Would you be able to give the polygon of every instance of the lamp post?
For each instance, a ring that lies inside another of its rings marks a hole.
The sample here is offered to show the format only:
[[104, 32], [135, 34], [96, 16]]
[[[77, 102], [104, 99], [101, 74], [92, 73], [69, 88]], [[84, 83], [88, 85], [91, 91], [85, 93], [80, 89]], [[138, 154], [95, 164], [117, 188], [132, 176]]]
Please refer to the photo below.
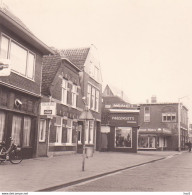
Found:
[[81, 114], [79, 117], [79, 120], [83, 120], [84, 124], [83, 125], [83, 154], [82, 167], [82, 171], [86, 170], [85, 169], [85, 125], [86, 121], [94, 120], [93, 116], [85, 102], [84, 101], [85, 105], [85, 109]]

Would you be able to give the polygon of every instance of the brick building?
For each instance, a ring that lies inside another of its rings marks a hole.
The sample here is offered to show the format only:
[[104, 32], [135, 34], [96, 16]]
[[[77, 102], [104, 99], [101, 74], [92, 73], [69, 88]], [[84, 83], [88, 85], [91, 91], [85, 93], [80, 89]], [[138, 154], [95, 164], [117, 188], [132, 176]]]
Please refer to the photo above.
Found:
[[[102, 82], [100, 66], [97, 49], [94, 45], [89, 46], [91, 47], [84, 48], [80, 48], [61, 50], [60, 52], [61, 56], [63, 56], [67, 58], [74, 64], [81, 69], [80, 76], [80, 83], [82, 94], [85, 100], [86, 104], [91, 112], [94, 118], [94, 121], [87, 121], [85, 125], [85, 135], [82, 134], [83, 125], [83, 121], [81, 124], [79, 135], [85, 137], [85, 144], [88, 146], [92, 146], [96, 149], [98, 150], [98, 142], [100, 134], [101, 118], [101, 100], [102, 86], [101, 84]], [[78, 142], [78, 151], [82, 153], [82, 142]]]
[[[69, 151], [71, 152], [75, 152], [77, 148], [77, 142], [81, 142], [81, 138], [78, 132], [78, 120], [79, 116], [82, 111], [84, 106], [82, 100], [79, 74], [80, 70], [79, 68], [67, 59], [62, 57], [58, 54], [52, 56], [44, 56], [43, 61], [42, 88], [42, 100], [41, 107], [40, 126], [38, 146], [38, 155], [41, 156], [53, 155], [57, 153], [65, 152]], [[43, 111], [43, 107], [48, 107]], [[52, 109], [50, 108], [52, 105]]]
[[36, 156], [36, 149], [38, 129], [38, 123], [39, 107], [41, 96], [40, 90], [41, 88], [41, 67], [43, 55], [53, 54], [53, 51], [38, 39], [19, 19], [4, 6], [0, 7], [0, 59], [3, 60], [8, 59], [10, 62], [10, 75], [2, 76], [1, 74], [5, 70], [0, 70], [0, 134], [0, 141], [4, 140], [8, 140], [9, 137], [12, 137], [17, 145], [21, 146], [25, 158], [30, 158]]
[[131, 152], [137, 152], [137, 145], [139, 122], [139, 110], [137, 109], [137, 105], [133, 105], [123, 100], [121, 94], [120, 97], [118, 92], [117, 96], [113, 91], [113, 94], [111, 88], [107, 85], [104, 91], [102, 99], [102, 112], [101, 129], [100, 150], [103, 151], [108, 151]]
[[[140, 104], [140, 124], [138, 144], [138, 149], [157, 150], [180, 150], [185, 148], [185, 144], [188, 140], [188, 109], [184, 105], [177, 103], [158, 103], [153, 99], [152, 103]], [[180, 105], [180, 110], [179, 108]]]

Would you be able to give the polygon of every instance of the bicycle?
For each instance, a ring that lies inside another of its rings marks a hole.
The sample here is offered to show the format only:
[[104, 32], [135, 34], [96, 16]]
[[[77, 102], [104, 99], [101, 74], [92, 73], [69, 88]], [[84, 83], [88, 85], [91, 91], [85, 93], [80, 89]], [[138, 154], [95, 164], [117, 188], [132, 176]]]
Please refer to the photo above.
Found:
[[21, 147], [20, 149], [16, 144], [15, 145], [13, 140], [14, 139], [10, 138], [10, 145], [8, 149], [6, 149], [5, 144], [5, 142], [0, 143], [0, 163], [4, 162], [5, 161], [9, 161], [13, 164], [18, 164], [23, 160], [22, 153]]

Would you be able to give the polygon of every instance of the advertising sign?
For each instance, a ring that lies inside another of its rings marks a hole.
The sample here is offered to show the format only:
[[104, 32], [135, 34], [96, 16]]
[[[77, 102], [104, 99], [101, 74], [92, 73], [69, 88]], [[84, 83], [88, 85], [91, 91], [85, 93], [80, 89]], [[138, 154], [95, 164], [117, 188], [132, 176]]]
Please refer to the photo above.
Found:
[[54, 102], [42, 102], [41, 105], [40, 115], [56, 115], [56, 103]]

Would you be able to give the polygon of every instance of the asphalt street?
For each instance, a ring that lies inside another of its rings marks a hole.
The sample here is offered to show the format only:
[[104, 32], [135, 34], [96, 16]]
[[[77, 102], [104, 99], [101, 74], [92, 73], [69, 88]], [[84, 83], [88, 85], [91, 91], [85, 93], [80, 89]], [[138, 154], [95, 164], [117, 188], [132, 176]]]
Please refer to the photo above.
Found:
[[100, 178], [66, 188], [59, 189], [58, 191], [86, 192], [88, 191], [93, 192], [97, 191], [118, 192], [116, 191], [123, 192], [146, 192], [144, 191], [153, 192], [192, 192], [192, 153], [187, 152], [180, 155], [170, 156], [166, 159], [147, 164], [137, 167], [133, 168]]

